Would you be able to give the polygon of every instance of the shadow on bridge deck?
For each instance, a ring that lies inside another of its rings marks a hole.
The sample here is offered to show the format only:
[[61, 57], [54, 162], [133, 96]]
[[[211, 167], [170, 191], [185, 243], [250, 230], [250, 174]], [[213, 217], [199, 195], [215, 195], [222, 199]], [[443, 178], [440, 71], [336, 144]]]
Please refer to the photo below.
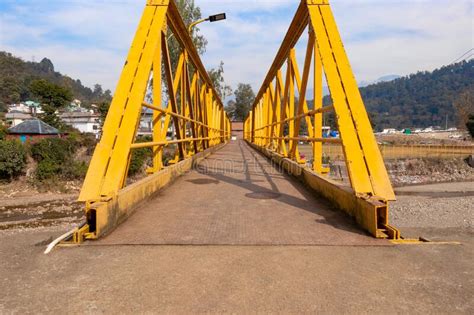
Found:
[[335, 210], [325, 201], [314, 196], [312, 192], [270, 163], [268, 159], [261, 155], [241, 140], [232, 142], [200, 163], [196, 168], [180, 178], [169, 187], [160, 192], [157, 197], [139, 209], [112, 233], [101, 240], [88, 243], [93, 245], [290, 245], [390, 245], [387, 241], [374, 239], [358, 228], [353, 220], [343, 213]]

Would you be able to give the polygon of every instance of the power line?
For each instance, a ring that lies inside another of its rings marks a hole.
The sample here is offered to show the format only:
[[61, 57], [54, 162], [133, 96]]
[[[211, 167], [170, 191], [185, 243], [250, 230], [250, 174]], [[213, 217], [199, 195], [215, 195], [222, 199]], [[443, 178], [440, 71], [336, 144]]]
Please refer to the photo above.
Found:
[[458, 58], [456, 59], [452, 62], [449, 64], [453, 64], [461, 60], [461, 59], [465, 59], [468, 58], [472, 56], [472, 53], [470, 56], [466, 57], [465, 56], [470, 53], [474, 50], [474, 48], [472, 48], [470, 49], [463, 54]]

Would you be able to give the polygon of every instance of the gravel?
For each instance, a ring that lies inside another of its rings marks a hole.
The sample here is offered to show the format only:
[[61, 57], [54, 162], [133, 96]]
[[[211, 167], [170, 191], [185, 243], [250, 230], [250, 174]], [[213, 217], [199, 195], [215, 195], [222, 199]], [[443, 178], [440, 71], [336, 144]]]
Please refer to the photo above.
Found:
[[397, 201], [392, 203], [390, 207], [390, 221], [394, 226], [401, 227], [434, 228], [460, 228], [474, 231], [474, 182], [462, 182], [458, 183], [447, 183], [427, 185], [411, 186], [403, 187], [396, 189]]

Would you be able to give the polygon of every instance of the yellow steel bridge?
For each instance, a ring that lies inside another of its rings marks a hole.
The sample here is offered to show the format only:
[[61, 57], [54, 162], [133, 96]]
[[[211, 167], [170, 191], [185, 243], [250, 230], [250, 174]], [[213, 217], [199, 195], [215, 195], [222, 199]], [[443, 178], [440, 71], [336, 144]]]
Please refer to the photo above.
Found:
[[[241, 134], [235, 130], [208, 75], [175, 4], [173, 0], [148, 0], [127, 58], [104, 125], [102, 137], [95, 150], [79, 199], [84, 205], [87, 222], [72, 232], [72, 241], [78, 243], [111, 234], [102, 241], [110, 242], [196, 244], [210, 242], [238, 244], [336, 242], [342, 243], [377, 242], [376, 238], [400, 240], [400, 232], [389, 224], [389, 203], [395, 196], [362, 99], [332, 13], [328, 0], [304, 0], [300, 2], [293, 20], [259, 91]], [[350, 181], [350, 186], [343, 186], [329, 179], [323, 161], [323, 144], [341, 145]], [[126, 186], [131, 154], [135, 148], [153, 148], [153, 163], [146, 178]], [[149, 142], [135, 143], [142, 108], [153, 110], [153, 139]], [[334, 111], [340, 135], [340, 139], [327, 139], [322, 136], [323, 114]], [[182, 48], [176, 70], [172, 68], [167, 36], [170, 29]], [[295, 47], [302, 36], [308, 37], [304, 63], [300, 69], [296, 57]], [[311, 166], [299, 154], [299, 141], [310, 142], [313, 155]], [[322, 104], [322, 88], [323, 74], [329, 86], [332, 104], [327, 107]], [[347, 212], [371, 238], [353, 228], [340, 212], [333, 212], [331, 207]], [[174, 148], [175, 156], [171, 163], [163, 164], [163, 152], [166, 147]], [[309, 83], [314, 91], [314, 108], [310, 110], [306, 98]], [[143, 100], [152, 77], [153, 101], [148, 103]], [[298, 135], [302, 121], [307, 124], [310, 134], [303, 138]], [[170, 125], [175, 130], [171, 140], [166, 137]], [[112, 233], [133, 212], [138, 212]], [[166, 191], [161, 189], [176, 180]]]

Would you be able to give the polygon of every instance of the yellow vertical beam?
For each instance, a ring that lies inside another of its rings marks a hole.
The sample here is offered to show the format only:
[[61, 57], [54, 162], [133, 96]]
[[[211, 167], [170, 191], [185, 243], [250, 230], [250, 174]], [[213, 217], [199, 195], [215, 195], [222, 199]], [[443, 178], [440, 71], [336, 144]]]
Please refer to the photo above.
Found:
[[[184, 62], [182, 68], [182, 72], [180, 92], [180, 105], [178, 109], [178, 113], [179, 113], [185, 117], [187, 117], [187, 113], [186, 88], [186, 83], [187, 81], [186, 74], [187, 76], [186, 69], [188, 61], [188, 58], [186, 50], [183, 51], [184, 57]], [[187, 122], [185, 121], [181, 121], [181, 128], [182, 139], [186, 139], [187, 137], [187, 129], [186, 131]], [[189, 145], [185, 142], [182, 144], [185, 149], [184, 150], [184, 154], [185, 154], [183, 158], [185, 158], [187, 153], [187, 148], [185, 148]]]
[[250, 127], [251, 117], [252, 113], [250, 111], [249, 114], [246, 120], [245, 121], [245, 126], [244, 139], [246, 140], [250, 140]]
[[[208, 87], [207, 89], [206, 98], [206, 111], [207, 121], [209, 128], [208, 127], [209, 137], [211, 138], [214, 136], [213, 130], [212, 129], [213, 125], [212, 108], [212, 96], [211, 91]], [[213, 143], [212, 139], [210, 139], [209, 140], [209, 146], [211, 146], [214, 144]]]
[[246, 119], [244, 119], [243, 126], [243, 139], [247, 139], [247, 129], [248, 117], [249, 117], [248, 115]]
[[249, 113], [248, 128], [249, 136], [248, 134], [249, 140], [253, 143], [254, 141], [254, 127], [255, 125], [254, 112], [252, 109]]
[[214, 141], [213, 137], [215, 136], [214, 130], [212, 128], [214, 128], [213, 106], [212, 91], [209, 87], [207, 95], [207, 109], [208, 123], [211, 128], [212, 129], [209, 129], [210, 133], [210, 137], [213, 138], [209, 140], [210, 144], [210, 146], [213, 146], [214, 145]]
[[[207, 126], [208, 125], [207, 114], [206, 112], [207, 104], [206, 86], [204, 83], [200, 88], [200, 103], [199, 110], [201, 114], [203, 124]], [[208, 129], [207, 127], [202, 126], [202, 131], [204, 139], [205, 138], [207, 138], [209, 134]], [[203, 149], [207, 149], [209, 147], [209, 143], [207, 139], [202, 141], [203, 147]]]
[[273, 88], [273, 84], [272, 82], [269, 86], [271, 99], [270, 102], [271, 114], [269, 124], [270, 122], [270, 129], [269, 131], [270, 137], [269, 141], [270, 147], [273, 151], [276, 148], [275, 141], [274, 142], [275, 131], [277, 127], [275, 124], [277, 120], [276, 118], [277, 112], [276, 103], [277, 105], [277, 100], [278, 86], [276, 81], [275, 83], [275, 89]]
[[[282, 102], [281, 117], [280, 121], [284, 121], [285, 119], [289, 118], [289, 112], [288, 107], [289, 101], [289, 97], [290, 81], [292, 80], [291, 73], [291, 64], [292, 63], [288, 62], [287, 67], [285, 84], [283, 101]], [[281, 149], [281, 154], [286, 157], [288, 156], [286, 146], [286, 142], [282, 139], [280, 139]], [[280, 138], [284, 136], [285, 126], [283, 123], [280, 128], [280, 132], [279, 136]], [[279, 79], [281, 83], [282, 80], [281, 76], [281, 74]]]
[[[279, 69], [277, 73], [277, 79], [276, 77], [277, 84], [279, 88], [279, 102], [277, 112], [278, 110], [277, 121], [279, 121], [280, 122], [285, 119], [285, 105], [287, 94], [287, 88], [286, 84], [283, 84], [282, 73], [281, 69]], [[284, 141], [278, 138], [277, 143], [278, 143], [277, 148], [277, 152], [280, 154], [284, 154], [283, 151]], [[284, 124], [278, 124], [276, 133], [277, 137], [282, 137], [283, 135]], [[283, 92], [283, 99], [281, 96]]]
[[[314, 100], [314, 109], [317, 110], [322, 108], [323, 104], [323, 98], [322, 75], [323, 77], [322, 69], [322, 65], [319, 51], [316, 45], [314, 45], [314, 78], [313, 82]], [[317, 173], [321, 174], [323, 170], [322, 162], [323, 144], [322, 142], [313, 142], [313, 170]], [[313, 131], [312, 138], [322, 138], [323, 117], [323, 113], [316, 113], [314, 116], [314, 124], [312, 129]], [[315, 36], [313, 29], [310, 33], [310, 36]]]
[[220, 134], [221, 138], [221, 142], [225, 142], [225, 131], [227, 127], [226, 124], [225, 116], [225, 112], [222, 107], [221, 109], [220, 107], [220, 127], [221, 131]]
[[218, 120], [219, 115], [216, 102], [213, 98], [212, 107], [213, 126], [214, 129], [213, 130], [214, 133], [213, 138], [213, 145], [216, 145], [219, 141], [218, 136], [218, 132], [217, 130], [219, 126], [219, 118]]
[[256, 106], [254, 110], [254, 123], [255, 143], [259, 145], [260, 145], [261, 139], [259, 138], [260, 136], [260, 129], [259, 131], [260, 125], [260, 106], [261, 102], [259, 102]]
[[260, 133], [261, 145], [264, 146], [266, 145], [266, 139], [264, 138], [262, 138], [266, 136], [266, 128], [263, 127], [266, 125], [267, 110], [266, 101], [266, 97], [264, 94], [260, 107]]
[[[293, 69], [295, 76], [296, 86], [299, 92], [301, 90], [302, 86], [302, 80], [300, 79], [300, 75], [298, 66], [295, 55], [292, 59], [291, 57]], [[312, 129], [312, 124], [311, 120], [309, 116], [305, 116], [305, 119], [308, 126], [308, 130]], [[303, 112], [308, 112], [309, 110], [306, 99], [306, 97], [303, 101]]]
[[[279, 122], [279, 118], [281, 117], [281, 93], [282, 87], [279, 81], [278, 76], [275, 81], [275, 87], [276, 85], [275, 92], [275, 102], [274, 109], [275, 107], [274, 113], [274, 117], [273, 122], [275, 123]], [[279, 131], [281, 127], [281, 124], [276, 124], [274, 128], [274, 133], [273, 131], [274, 136], [278, 136], [279, 135]], [[276, 150], [279, 150], [279, 140], [275, 140], [277, 141], [274, 141], [274, 146]]]
[[[295, 94], [294, 77], [294, 73], [292, 64], [291, 60], [292, 56], [295, 56], [295, 50], [293, 47], [290, 51], [290, 55], [288, 59], [288, 66], [290, 74], [289, 91], [289, 113], [288, 118], [293, 118], [295, 115]], [[289, 150], [288, 154], [290, 159], [295, 159], [295, 152], [290, 151], [295, 145], [295, 140], [289, 140]], [[289, 121], [289, 136], [294, 138], [295, 130], [295, 120]]]
[[272, 132], [272, 128], [271, 124], [273, 123], [273, 116], [274, 96], [274, 92], [272, 84], [270, 84], [268, 90], [268, 100], [267, 105], [268, 109], [267, 134], [268, 139], [267, 140], [267, 145], [270, 146], [272, 145], [272, 138], [271, 140]]
[[[189, 70], [187, 64], [186, 65], [184, 70], [186, 73], [186, 88], [185, 92], [186, 96], [186, 99], [188, 103], [188, 108], [187, 112], [189, 116], [190, 119], [195, 120], [194, 109], [194, 107], [192, 97], [192, 83], [190, 83], [189, 78], [190, 77]], [[197, 139], [198, 135], [198, 134], [195, 123], [190, 121], [191, 133], [193, 139]], [[199, 152], [198, 146], [198, 142], [199, 141], [195, 140], [191, 143], [193, 143], [193, 149], [192, 154]], [[196, 79], [194, 75], [193, 81]]]
[[[161, 40], [158, 42], [153, 63], [153, 103], [158, 107], [162, 108], [162, 59]], [[163, 113], [157, 111], [153, 111], [152, 131], [153, 141], [156, 142], [161, 141], [163, 137], [163, 131], [166, 136], [166, 130], [163, 130], [164, 126], [162, 121]], [[162, 169], [163, 165], [163, 147], [153, 147], [153, 166], [150, 173], [154, 173]]]
[[[197, 71], [196, 75], [195, 98], [196, 96], [196, 111], [200, 121], [204, 124], [205, 124], [204, 116], [202, 111], [204, 102], [203, 101], [203, 97], [202, 88], [200, 80], [200, 76], [198, 72]], [[198, 126], [198, 127], [200, 131], [199, 134], [201, 138], [205, 138], [206, 137], [206, 133], [205, 128], [203, 125]], [[200, 140], [201, 150], [205, 150], [206, 149], [206, 145], [205, 140]]]
[[[299, 98], [298, 102], [297, 115], [301, 115], [303, 112], [307, 112], [308, 108], [304, 109], [304, 105], [306, 104], [306, 93], [311, 64], [312, 55], [313, 53], [314, 37], [310, 36], [308, 41], [304, 67], [303, 72], [301, 83], [298, 87], [299, 91]], [[295, 121], [295, 132], [293, 137], [298, 137], [301, 124], [301, 118], [297, 118]], [[297, 152], [297, 142], [294, 142], [292, 147], [290, 155], [294, 157]], [[292, 63], [296, 65], [296, 57], [293, 53], [290, 57], [292, 59]], [[295, 65], [292, 69], [295, 69], [295, 77], [299, 80], [299, 74]], [[310, 125], [308, 123], [308, 129], [310, 129]]]
[[264, 100], [265, 112], [265, 121], [264, 123], [265, 127], [264, 131], [265, 131], [264, 135], [265, 139], [265, 145], [268, 147], [270, 143], [270, 138], [269, 140], [270, 132], [270, 126], [269, 126], [271, 118], [271, 105], [270, 107], [271, 102], [271, 98], [270, 87], [268, 87], [265, 96]]
[[263, 103], [263, 98], [259, 103], [257, 107], [256, 113], [257, 115], [257, 122], [256, 127], [258, 130], [258, 143], [259, 145], [263, 145], [263, 139], [261, 138], [262, 134], [263, 118], [263, 109], [262, 111]]

